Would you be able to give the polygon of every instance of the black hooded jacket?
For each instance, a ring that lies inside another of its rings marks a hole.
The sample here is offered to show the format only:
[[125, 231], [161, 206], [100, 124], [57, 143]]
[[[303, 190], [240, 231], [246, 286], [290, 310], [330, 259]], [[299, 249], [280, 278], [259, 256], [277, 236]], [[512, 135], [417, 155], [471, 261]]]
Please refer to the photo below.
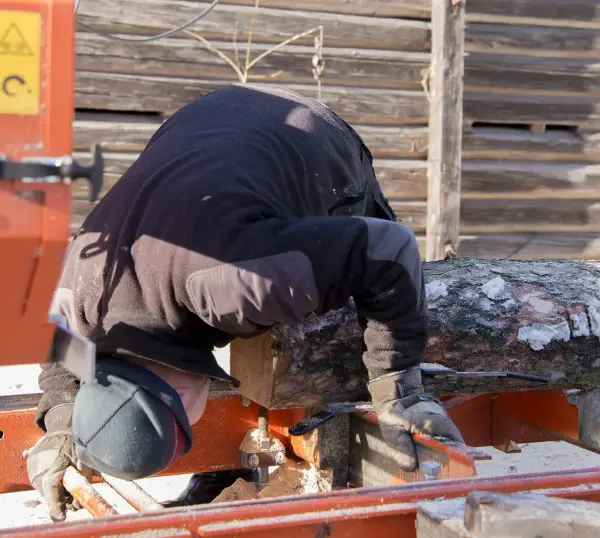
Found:
[[[230, 380], [216, 362], [211, 350], [229, 343], [233, 338], [254, 336], [277, 324], [292, 324], [311, 315], [342, 307], [353, 297], [365, 332], [365, 363], [371, 378], [417, 364], [422, 360], [427, 330], [427, 310], [421, 262], [413, 232], [398, 222], [378, 186], [368, 150], [355, 131], [322, 103], [266, 84], [233, 85], [203, 96], [180, 109], [158, 129], [143, 152], [88, 216], [69, 248], [51, 311], [65, 315], [72, 329], [95, 342], [99, 357], [141, 357], [184, 370]], [[39, 381], [44, 394], [38, 410], [38, 424], [49, 407], [73, 400], [79, 383], [58, 365], [44, 365]]]

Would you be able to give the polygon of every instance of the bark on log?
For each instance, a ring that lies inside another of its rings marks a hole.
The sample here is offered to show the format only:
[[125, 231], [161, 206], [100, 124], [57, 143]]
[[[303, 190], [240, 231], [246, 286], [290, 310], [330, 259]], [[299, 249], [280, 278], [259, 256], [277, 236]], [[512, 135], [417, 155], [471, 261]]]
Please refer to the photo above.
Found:
[[[425, 361], [458, 370], [506, 370], [543, 376], [551, 378], [550, 387], [589, 388], [600, 386], [600, 261], [547, 260], [543, 261], [457, 259], [424, 263], [430, 316], [430, 332]], [[357, 323], [355, 310], [351, 302], [346, 307], [292, 326], [280, 326], [254, 339], [234, 341], [231, 346], [231, 372], [242, 381], [240, 393], [269, 408], [315, 406], [333, 402], [368, 399], [366, 370], [362, 362], [362, 332]], [[463, 378], [456, 380], [425, 377], [426, 388], [438, 396], [459, 393], [481, 393], [532, 388], [540, 388], [540, 384], [504, 378]]]

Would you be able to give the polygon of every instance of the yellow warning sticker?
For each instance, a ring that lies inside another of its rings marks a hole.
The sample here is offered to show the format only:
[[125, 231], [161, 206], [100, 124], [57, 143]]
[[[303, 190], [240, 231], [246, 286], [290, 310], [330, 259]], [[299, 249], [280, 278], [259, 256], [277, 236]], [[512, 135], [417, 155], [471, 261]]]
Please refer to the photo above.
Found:
[[0, 114], [16, 114], [35, 115], [39, 113], [40, 103], [41, 39], [41, 13], [6, 10], [0, 10]]

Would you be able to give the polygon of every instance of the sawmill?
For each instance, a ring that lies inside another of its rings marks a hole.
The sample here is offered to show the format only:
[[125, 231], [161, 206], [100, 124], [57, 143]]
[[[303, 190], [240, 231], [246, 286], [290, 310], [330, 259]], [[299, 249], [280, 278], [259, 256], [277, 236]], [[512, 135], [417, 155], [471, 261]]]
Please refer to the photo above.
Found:
[[[164, 21], [156, 25], [159, 1], [133, 3], [140, 10], [137, 30], [128, 36], [121, 25], [136, 23], [126, 7], [109, 15], [111, 1], [0, 0], [0, 337], [1, 368], [57, 363], [84, 382], [95, 379], [97, 346], [49, 312], [69, 243], [89, 212], [134, 161], [158, 125], [184, 103], [227, 84], [224, 65], [243, 83], [269, 78], [302, 92], [312, 92], [356, 126], [375, 154], [375, 170], [391, 205], [415, 231], [423, 257], [429, 329], [421, 375], [426, 392], [437, 397], [465, 440], [411, 433], [419, 466], [405, 471], [401, 455], [385, 441], [368, 388], [362, 327], [355, 302], [295, 324], [279, 324], [258, 336], [234, 339], [227, 348], [227, 370], [240, 386], [213, 379], [202, 418], [192, 426], [193, 447], [150, 480], [192, 475], [186, 490], [171, 500], [159, 499], [136, 481], [69, 466], [61, 483], [85, 517], [43, 524], [4, 525], [3, 497], [33, 491], [27, 472], [27, 457], [43, 435], [35, 420], [40, 391], [0, 396], [0, 535], [14, 538], [267, 536], [312, 537], [490, 538], [589, 537], [600, 535], [600, 281], [595, 215], [589, 208], [598, 194], [593, 175], [598, 158], [598, 74], [587, 64], [585, 82], [592, 90], [576, 89], [583, 59], [570, 61], [564, 81], [556, 59], [576, 50], [597, 62], [600, 4], [593, 0], [577, 0], [557, 52], [540, 59], [539, 73], [528, 64], [526, 47], [537, 50], [553, 31], [550, 20], [570, 16], [558, 0], [548, 0], [547, 21], [538, 22], [539, 1], [518, 0], [510, 17], [477, 0], [452, 0], [315, 2], [311, 0], [169, 2]], [[592, 456], [594, 464], [532, 471], [479, 473], [498, 456], [516, 457], [526, 448], [553, 442]], [[512, 48], [511, 69], [496, 104], [482, 90], [486, 74], [499, 66], [482, 58], [489, 49]], [[203, 36], [216, 40], [221, 51], [233, 51], [222, 27], [234, 18], [242, 23], [239, 39], [248, 38], [247, 62], [230, 60]], [[514, 72], [536, 72], [540, 96]], [[300, 68], [283, 53], [289, 44], [309, 66]], [[483, 189], [484, 177], [506, 194], [498, 200]], [[158, 65], [160, 54], [170, 73], [135, 73]], [[534, 187], [526, 194], [519, 178], [530, 170]], [[328, 78], [328, 35], [340, 42], [331, 49], [331, 85]], [[523, 25], [510, 39], [500, 37], [515, 20]], [[369, 40], [382, 38], [383, 45], [356, 52]], [[250, 40], [260, 34], [255, 60], [250, 59]], [[567, 210], [552, 208], [561, 196], [568, 200]], [[508, 127], [501, 121], [508, 108], [515, 114]], [[357, 88], [367, 74], [375, 88]], [[201, 73], [190, 75], [191, 54]], [[127, 40], [136, 49], [115, 52]], [[268, 27], [259, 27], [263, 6]], [[572, 170], [581, 159], [583, 177]], [[190, 52], [190, 41], [205, 49]], [[218, 65], [202, 59], [207, 51]]]

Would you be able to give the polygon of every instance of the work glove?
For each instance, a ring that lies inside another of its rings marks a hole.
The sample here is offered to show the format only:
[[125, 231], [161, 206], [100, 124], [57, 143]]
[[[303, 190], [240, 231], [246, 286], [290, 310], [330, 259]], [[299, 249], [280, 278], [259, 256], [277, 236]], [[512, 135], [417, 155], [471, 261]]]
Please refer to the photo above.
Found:
[[434, 437], [444, 437], [457, 442], [464, 442], [460, 432], [448, 416], [440, 401], [425, 394], [421, 378], [421, 370], [418, 366], [403, 371], [384, 375], [371, 381], [368, 386], [371, 395], [374, 408], [377, 414], [382, 435], [385, 442], [398, 452], [398, 463], [403, 471], [413, 471], [417, 468], [418, 462], [415, 446], [410, 435], [417, 433], [425, 434]]
[[77, 457], [71, 431], [71, 424], [73, 404], [63, 404], [50, 409], [43, 418], [47, 433], [27, 452], [27, 473], [31, 484], [41, 495], [49, 507], [49, 515], [54, 522], [66, 520], [66, 509], [77, 510], [81, 508], [79, 504], [64, 487], [62, 481], [68, 467], [73, 466], [89, 480], [92, 480], [93, 470], [80, 464]]

